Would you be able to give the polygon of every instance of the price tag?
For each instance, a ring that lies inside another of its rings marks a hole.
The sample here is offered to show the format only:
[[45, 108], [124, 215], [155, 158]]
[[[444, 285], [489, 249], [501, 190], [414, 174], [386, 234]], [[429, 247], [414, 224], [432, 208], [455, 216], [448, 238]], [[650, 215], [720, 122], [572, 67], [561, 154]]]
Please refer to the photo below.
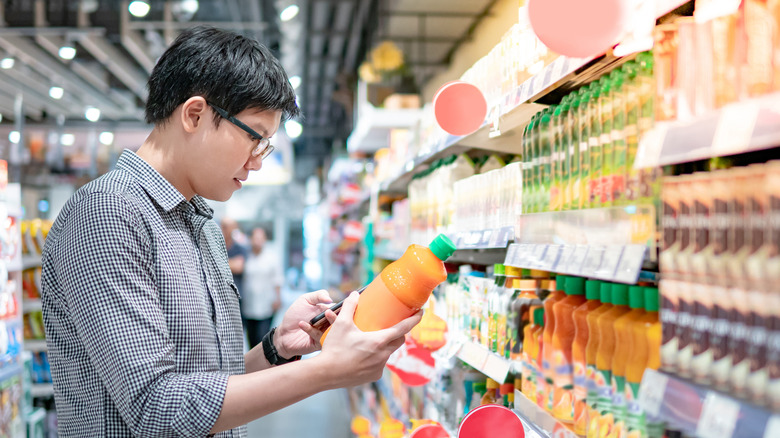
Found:
[[573, 253], [574, 253], [575, 247], [574, 245], [563, 245], [557, 267], [557, 271], [567, 274], [575, 274], [571, 270], [570, 264]]
[[654, 128], [645, 133], [641, 138], [634, 164], [634, 168], [640, 169], [657, 166], [661, 164], [660, 156], [663, 144], [667, 133], [668, 127], [664, 125], [657, 124]]
[[615, 280], [621, 282], [631, 284], [636, 283], [643, 263], [646, 251], [646, 247], [643, 245], [628, 245], [623, 249], [623, 253], [615, 275]]
[[495, 354], [488, 354], [484, 366], [481, 370], [484, 374], [496, 381], [501, 382], [505, 381], [511, 367], [511, 362], [506, 360]]
[[484, 368], [485, 362], [487, 359], [488, 351], [477, 344], [470, 342], [465, 342], [464, 344], [458, 353], [459, 358], [471, 366], [480, 370]]
[[587, 256], [588, 250], [588, 246], [584, 245], [577, 245], [575, 248], [570, 260], [569, 265], [570, 274], [577, 275], [581, 275], [583, 272], [583, 268], [584, 262]]
[[763, 438], [774, 438], [780, 436], [780, 416], [776, 415], [772, 415], [769, 419], [766, 426]]
[[500, 125], [499, 127], [501, 112], [501, 104], [499, 103], [492, 108], [489, 112], [487, 121], [490, 127], [488, 134], [488, 138], [494, 138], [501, 135]]
[[666, 390], [668, 383], [668, 377], [654, 370], [647, 369], [644, 374], [640, 385], [639, 398], [639, 403], [645, 411], [650, 417], [658, 417], [660, 413], [660, 409], [663, 403]]
[[544, 256], [548, 245], [540, 244], [534, 246], [532, 257], [532, 263], [534, 269], [543, 269]]
[[558, 81], [562, 78], [562, 74], [566, 60], [564, 57], [559, 57], [553, 62], [552, 69], [552, 73], [551, 84]]
[[620, 261], [623, 250], [623, 246], [611, 245], [604, 250], [601, 263], [596, 272], [596, 277], [608, 280], [614, 280], [616, 271]]
[[558, 261], [561, 248], [561, 245], [548, 245], [542, 264], [542, 269], [549, 271], [555, 271]]
[[481, 233], [481, 235], [477, 248], [485, 248], [489, 247], [490, 241], [493, 234], [493, 230], [486, 230]]
[[729, 155], [746, 151], [750, 143], [757, 120], [760, 107], [756, 104], [739, 104], [724, 107], [721, 111], [714, 137], [712, 147], [713, 156], [720, 155]]
[[731, 399], [709, 391], [703, 403], [702, 411], [696, 429], [696, 435], [702, 438], [729, 438], [733, 436], [740, 409], [739, 403]]
[[582, 266], [581, 273], [582, 276], [591, 277], [596, 277], [596, 274], [602, 262], [603, 255], [606, 247], [600, 246], [590, 246]]
[[509, 245], [505, 259], [504, 264], [507, 266], [517, 267], [514, 264], [514, 259], [517, 251], [518, 245], [512, 244], [513, 245]]

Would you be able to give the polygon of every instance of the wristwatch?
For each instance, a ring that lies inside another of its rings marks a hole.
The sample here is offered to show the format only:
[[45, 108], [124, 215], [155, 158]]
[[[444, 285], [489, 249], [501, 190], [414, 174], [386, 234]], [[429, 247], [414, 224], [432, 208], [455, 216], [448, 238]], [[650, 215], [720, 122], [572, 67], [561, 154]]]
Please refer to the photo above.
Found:
[[288, 359], [280, 356], [276, 348], [273, 343], [273, 336], [277, 327], [274, 327], [263, 337], [262, 342], [265, 357], [271, 365], [280, 365], [296, 361], [301, 359], [300, 355]]

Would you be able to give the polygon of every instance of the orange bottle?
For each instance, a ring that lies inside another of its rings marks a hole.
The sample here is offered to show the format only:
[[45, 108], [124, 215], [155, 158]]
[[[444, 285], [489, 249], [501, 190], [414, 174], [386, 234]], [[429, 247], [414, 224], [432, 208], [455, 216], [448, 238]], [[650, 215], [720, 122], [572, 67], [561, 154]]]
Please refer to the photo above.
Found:
[[616, 431], [614, 436], [625, 436], [627, 429], [627, 404], [625, 396], [626, 386], [626, 366], [631, 355], [633, 340], [632, 325], [645, 314], [645, 305], [644, 288], [640, 286], [630, 286], [629, 291], [629, 305], [630, 311], [614, 321], [615, 346], [611, 369], [612, 373], [611, 385], [612, 389], [612, 411], [614, 415], [615, 425], [613, 430]]
[[606, 282], [599, 282], [600, 292], [600, 298], [602, 305], [587, 315], [588, 338], [586, 346], [586, 375], [588, 418], [588, 436], [591, 436], [590, 431], [597, 429], [589, 427], [591, 420], [598, 417], [596, 406], [598, 395], [596, 359], [599, 345], [600, 331], [597, 322], [599, 316], [614, 308], [611, 302], [611, 284]]
[[601, 281], [593, 280], [587, 280], [585, 286], [587, 301], [575, 309], [573, 314], [575, 329], [575, 336], [572, 346], [573, 376], [574, 418], [574, 432], [579, 436], [585, 436], [587, 432], [587, 417], [588, 411], [586, 403], [587, 391], [586, 366], [586, 348], [589, 335], [586, 316], [603, 306], [600, 300], [600, 291]]
[[544, 404], [542, 407], [551, 413], [553, 408], [554, 382], [554, 375], [552, 366], [554, 349], [552, 345], [552, 340], [555, 329], [555, 316], [553, 308], [554, 304], [564, 299], [566, 295], [562, 288], [564, 287], [566, 276], [559, 275], [556, 280], [549, 280], [551, 293], [544, 302], [545, 316], [545, 326], [543, 334], [543, 342], [544, 348], [542, 352], [542, 371], [544, 382]]
[[[596, 358], [598, 396], [597, 401], [597, 409], [600, 417], [598, 421], [598, 430], [599, 436], [610, 436], [614, 423], [614, 414], [612, 410], [612, 395], [611, 376], [612, 360], [614, 356], [616, 339], [614, 325], [617, 319], [630, 311], [628, 304], [628, 286], [624, 284], [612, 284], [612, 300], [613, 308], [598, 317], [597, 322], [599, 329], [599, 345]], [[593, 425], [592, 418], [589, 424]]]
[[[456, 248], [453, 242], [444, 235], [440, 233], [427, 248], [419, 245], [411, 244], [401, 258], [387, 266], [367, 287], [361, 294], [354, 316], [354, 321], [357, 327], [364, 331], [375, 331], [390, 327], [417, 312], [427, 301], [434, 288], [447, 279], [443, 261], [450, 257]], [[329, 329], [323, 335], [321, 342], [325, 342]]]
[[565, 288], [566, 298], [555, 303], [553, 307], [555, 322], [555, 328], [552, 339], [553, 353], [552, 365], [554, 382], [553, 407], [553, 416], [563, 422], [570, 424], [574, 422], [572, 345], [575, 337], [575, 329], [573, 313], [576, 308], [585, 303], [585, 279], [580, 277], [565, 277]]
[[536, 334], [535, 338], [536, 352], [537, 356], [536, 369], [538, 371], [535, 376], [535, 381], [536, 395], [534, 399], [538, 406], [543, 407], [545, 403], [546, 388], [547, 386], [542, 370], [543, 355], [545, 348], [544, 342], [545, 312], [543, 306], [538, 314], [540, 316], [538, 321], [540, 328]]
[[[651, 354], [650, 339], [650, 331], [656, 326], [660, 329], [658, 314], [659, 305], [658, 288], [644, 287], [643, 292], [645, 314], [630, 324], [631, 336], [629, 358], [626, 364], [626, 380], [625, 395], [627, 403], [627, 425], [630, 436], [647, 437], [646, 417], [642, 408], [639, 403], [639, 389], [644, 372], [648, 365], [648, 360]], [[656, 346], [655, 361], [656, 368], [660, 365], [660, 343]]]
[[533, 307], [531, 313], [533, 316], [532, 323], [527, 325], [524, 329], [524, 334], [522, 360], [523, 367], [522, 376], [522, 385], [521, 389], [524, 395], [530, 400], [536, 401], [536, 380], [539, 373], [538, 367], [539, 347], [537, 339], [543, 330], [544, 309], [541, 307]]

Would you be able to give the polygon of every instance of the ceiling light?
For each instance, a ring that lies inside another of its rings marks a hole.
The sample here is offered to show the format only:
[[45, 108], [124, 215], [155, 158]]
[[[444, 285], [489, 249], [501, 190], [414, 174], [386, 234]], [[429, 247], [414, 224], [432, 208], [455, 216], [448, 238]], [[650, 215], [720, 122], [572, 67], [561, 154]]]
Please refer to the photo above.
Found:
[[301, 82], [301, 77], [297, 75], [296, 75], [289, 78], [289, 81], [293, 88], [296, 89], [300, 86]]
[[199, 4], [198, 0], [183, 0], [178, 4], [182, 11], [191, 14], [195, 14], [199, 8]]
[[113, 143], [114, 139], [114, 135], [112, 132], [106, 131], [105, 132], [101, 132], [99, 135], [99, 142], [105, 145], [109, 145]]
[[88, 121], [93, 122], [97, 122], [99, 119], [101, 114], [99, 109], [94, 107], [87, 107], [85, 111], [85, 117]]
[[8, 57], [1, 59], [0, 62], [0, 68], [5, 69], [10, 69], [14, 67], [15, 62], [14, 58]]
[[133, 16], [141, 18], [146, 16], [150, 10], [150, 5], [146, 1], [136, 0], [131, 2], [128, 6], [128, 10]]
[[286, 22], [292, 20], [299, 12], [300, 8], [297, 5], [293, 4], [286, 8], [280, 13], [280, 17], [281, 21]]
[[289, 120], [284, 123], [285, 130], [289, 137], [293, 139], [297, 138], [301, 135], [303, 130], [302, 125], [298, 122], [294, 120]]
[[49, 91], [50, 98], [57, 99], [57, 100], [62, 98], [64, 94], [64, 89], [60, 87], [54, 86], [52, 86]]
[[61, 135], [60, 139], [60, 143], [64, 146], [72, 146], [75, 142], [75, 134], [66, 133]]
[[76, 49], [74, 47], [67, 45], [60, 47], [59, 52], [58, 52], [60, 57], [66, 60], [71, 60], [75, 57], [76, 53]]
[[14, 144], [18, 144], [20, 142], [21, 136], [19, 131], [11, 131], [9, 134], [8, 138], [10, 142]]

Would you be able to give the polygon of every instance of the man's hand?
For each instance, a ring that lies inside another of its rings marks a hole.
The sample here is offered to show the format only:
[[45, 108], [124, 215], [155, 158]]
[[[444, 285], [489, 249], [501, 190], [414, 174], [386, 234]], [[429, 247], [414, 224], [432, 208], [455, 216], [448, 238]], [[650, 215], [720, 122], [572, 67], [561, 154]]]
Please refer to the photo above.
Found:
[[292, 304], [285, 314], [281, 325], [276, 329], [274, 343], [280, 356], [284, 358], [290, 358], [297, 355], [302, 355], [314, 352], [321, 348], [319, 341], [322, 333], [309, 325], [308, 321], [328, 308], [332, 304], [332, 300], [325, 290], [303, 294]]

